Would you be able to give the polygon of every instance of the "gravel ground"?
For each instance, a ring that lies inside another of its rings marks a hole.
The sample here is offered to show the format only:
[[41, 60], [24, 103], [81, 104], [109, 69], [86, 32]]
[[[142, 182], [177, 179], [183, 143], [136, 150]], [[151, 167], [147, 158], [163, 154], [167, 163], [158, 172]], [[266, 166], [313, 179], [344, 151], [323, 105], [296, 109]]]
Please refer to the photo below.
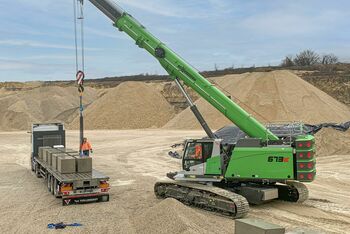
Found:
[[[0, 229], [2, 233], [47, 233], [47, 224], [54, 222], [76, 222], [83, 223], [84, 227], [68, 228], [63, 232], [74, 233], [155, 233], [233, 233], [234, 227], [234, 221], [228, 218], [185, 206], [173, 200], [157, 200], [153, 193], [153, 186], [156, 180], [164, 177], [166, 172], [180, 170], [180, 161], [166, 156], [171, 144], [180, 141], [185, 137], [193, 137], [203, 135], [198, 131], [132, 130], [124, 131], [87, 131], [86, 135], [92, 143], [94, 148], [94, 167], [110, 176], [112, 186], [110, 203], [99, 203], [62, 207], [60, 199], [56, 199], [48, 193], [42, 180], [35, 177], [29, 168], [30, 139], [29, 134], [22, 132], [0, 132]], [[257, 217], [286, 227], [289, 232], [308, 229], [315, 230], [320, 233], [343, 233], [350, 230], [350, 161], [350, 155], [334, 156], [319, 157], [317, 166], [318, 174], [316, 181], [308, 185], [310, 192], [310, 199], [303, 204], [294, 204], [277, 201], [262, 205], [252, 207], [248, 217]], [[69, 131], [67, 137], [68, 147], [72, 148], [77, 145], [78, 131]]]

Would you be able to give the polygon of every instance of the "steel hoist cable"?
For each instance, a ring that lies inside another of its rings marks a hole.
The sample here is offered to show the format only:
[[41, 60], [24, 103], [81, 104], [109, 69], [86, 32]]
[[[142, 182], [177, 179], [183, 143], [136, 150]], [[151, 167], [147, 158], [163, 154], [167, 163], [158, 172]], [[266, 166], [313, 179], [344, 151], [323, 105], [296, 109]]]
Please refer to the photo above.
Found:
[[[85, 68], [85, 48], [84, 27], [84, 0], [73, 0], [74, 25], [75, 49], [75, 58], [76, 72], [80, 71], [79, 70], [84, 72]], [[80, 24], [80, 34], [78, 37], [78, 24]], [[80, 46], [79, 44], [78, 40], [80, 35]], [[79, 47], [80, 47], [81, 53], [79, 56]], [[81, 59], [78, 57], [81, 56]]]
[[[84, 88], [83, 83], [84, 85], [85, 72], [84, 74], [85, 68], [85, 55], [84, 24], [84, 0], [73, 0], [74, 22], [74, 31], [75, 55], [76, 77], [76, 81], [78, 86], [80, 105], [79, 112], [80, 110], [80, 137], [79, 142], [80, 140], [79, 150], [81, 154], [81, 145], [83, 141], [84, 137], [84, 132], [83, 109], [83, 96]], [[80, 43], [81, 55], [80, 53], [81, 58], [79, 58], [79, 53], [78, 32], [78, 19], [80, 23]]]

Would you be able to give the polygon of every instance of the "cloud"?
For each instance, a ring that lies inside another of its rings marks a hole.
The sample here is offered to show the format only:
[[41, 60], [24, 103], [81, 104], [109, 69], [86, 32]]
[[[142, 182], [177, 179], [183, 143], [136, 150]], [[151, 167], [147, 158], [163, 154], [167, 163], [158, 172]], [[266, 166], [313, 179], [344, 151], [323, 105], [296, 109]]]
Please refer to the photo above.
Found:
[[59, 8], [65, 10], [71, 9], [73, 4], [72, 1], [65, 1], [47, 0], [43, 1], [31, 0], [12, 0], [10, 4], [14, 4], [18, 6], [22, 6], [26, 8], [30, 8], [34, 9], [38, 11], [46, 12], [57, 13], [54, 9], [58, 9]]
[[[66, 45], [49, 43], [36, 41], [26, 40], [11, 40], [7, 39], [9, 40], [0, 40], [0, 45], [9, 46], [31, 47], [43, 48], [60, 49], [71, 50], [75, 50], [75, 47], [73, 46], [68, 46]], [[93, 51], [97, 51], [101, 49], [97, 48], [84, 48], [87, 50]]]
[[120, 0], [116, 3], [123, 5], [129, 6], [153, 14], [167, 17], [186, 18], [203, 18], [207, 16], [210, 11], [206, 8], [199, 7], [204, 1], [195, 0], [189, 1], [182, 1], [160, 0], [148, 0], [146, 4], [144, 0]]
[[[221, 67], [259, 64], [278, 63], [284, 55], [296, 53], [305, 48], [311, 48], [318, 52], [333, 52], [341, 58], [349, 58], [349, 47], [347, 47], [350, 37], [349, 29], [350, 21], [349, 1], [338, 0], [336, 5], [332, 1], [302, 0], [287, 1], [273, 0], [266, 1], [256, 0], [145, 0], [114, 0], [143, 23], [148, 29], [182, 56], [201, 70], [213, 69], [215, 62]], [[74, 45], [72, 1], [60, 1], [14, 0], [12, 1], [0, 1], [0, 8], [4, 9], [0, 15], [1, 24], [0, 29], [0, 48], [2, 56], [10, 56], [0, 61], [0, 79], [11, 77], [21, 79], [44, 79], [56, 76], [61, 78], [74, 69]], [[98, 76], [160, 72], [161, 68], [152, 57], [132, 44], [132, 40], [127, 36], [115, 30], [100, 12], [86, 0], [85, 5], [85, 35], [87, 50], [99, 50], [95, 52], [87, 52], [86, 67], [90, 74]], [[19, 11], [22, 17], [17, 17]], [[5, 74], [11, 73], [10, 77]]]
[[90, 27], [85, 27], [85, 29], [84, 29], [86, 34], [99, 36], [104, 37], [116, 39], [126, 39], [126, 37], [124, 36], [115, 29], [115, 32], [109, 32], [103, 31]]
[[36, 66], [32, 63], [23, 62], [19, 61], [9, 60], [0, 59], [0, 69], [1, 71], [8, 70], [6, 71], [12, 70], [27, 69], [31, 69], [35, 67]]
[[244, 17], [239, 24], [243, 29], [262, 34], [265, 36], [273, 35], [277, 36], [282, 35], [294, 36], [303, 35], [311, 35], [318, 33], [326, 32], [333, 28], [338, 24], [345, 20], [346, 22], [346, 13], [341, 9], [332, 9], [330, 6], [328, 10], [325, 5], [320, 4], [319, 9], [313, 7], [315, 6], [310, 6], [300, 5], [300, 2], [287, 2], [284, 4], [279, 4], [278, 6], [272, 7], [264, 11], [260, 11], [255, 14]]
[[[49, 64], [46, 62], [37, 62], [18, 60], [11, 60], [0, 58], [0, 74], [2, 79], [6, 78], [6, 80], [20, 80], [24, 77], [29, 77], [27, 76], [36, 77], [35, 80], [39, 78], [44, 79], [53, 75], [51, 74], [60, 74], [57, 77], [68, 74], [74, 74], [74, 66], [71, 64], [67, 64], [53, 63]], [[15, 77], [10, 77], [5, 74], [15, 74]], [[19, 74], [18, 71], [22, 71]]]
[[52, 54], [43, 54], [41, 55], [36, 55], [24, 57], [20, 58], [23, 60], [56, 60], [65, 60], [63, 61], [70, 60], [75, 60], [75, 55], [70, 55]]

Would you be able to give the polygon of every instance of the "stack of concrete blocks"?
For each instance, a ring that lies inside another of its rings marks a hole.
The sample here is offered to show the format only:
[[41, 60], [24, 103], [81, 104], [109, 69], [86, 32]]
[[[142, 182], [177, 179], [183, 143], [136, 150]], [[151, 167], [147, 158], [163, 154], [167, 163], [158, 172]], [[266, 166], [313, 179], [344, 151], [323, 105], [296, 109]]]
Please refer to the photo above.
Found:
[[82, 158], [79, 153], [80, 152], [69, 150], [70, 149], [65, 149], [64, 152], [68, 155], [74, 158], [75, 158], [76, 162], [76, 172], [79, 173], [91, 173], [92, 171], [92, 158], [90, 157], [83, 156]]
[[50, 155], [51, 152], [56, 150], [54, 149], [50, 147], [51, 148], [44, 148], [43, 151], [42, 157], [43, 157], [42, 161], [50, 166], [51, 166], [51, 160], [49, 159]]
[[44, 147], [39, 147], [38, 156], [41, 161], [43, 161], [44, 155], [46, 154], [46, 150], [49, 149], [51, 149], [51, 147], [47, 146], [42, 146]]
[[56, 152], [58, 153], [52, 153], [51, 158], [52, 156], [52, 167], [54, 170], [58, 170], [58, 166], [57, 168], [58, 162], [58, 158], [66, 156], [67, 155], [61, 152]]
[[57, 148], [58, 152], [59, 153], [53, 154], [53, 159], [57, 160], [58, 161], [54, 162], [53, 168], [59, 172], [63, 174], [75, 173], [76, 171], [76, 165], [75, 158], [72, 157], [68, 154], [73, 153], [77, 153], [77, 151], [71, 149], [63, 148]]
[[52, 155], [55, 154], [59, 153], [61, 152], [57, 149], [53, 148], [46, 150], [46, 154], [45, 155], [44, 160], [48, 166], [52, 166]]
[[[46, 163], [47, 161], [47, 156], [45, 155], [49, 154], [47, 152], [53, 148], [49, 147], [43, 147], [41, 157], [41, 161], [42, 161]], [[39, 156], [40, 158], [40, 155]]]
[[78, 151], [73, 150], [64, 148], [40, 147], [39, 150], [39, 158], [49, 166], [53, 169], [63, 174], [74, 173], [92, 173], [92, 157], [81, 157]]

